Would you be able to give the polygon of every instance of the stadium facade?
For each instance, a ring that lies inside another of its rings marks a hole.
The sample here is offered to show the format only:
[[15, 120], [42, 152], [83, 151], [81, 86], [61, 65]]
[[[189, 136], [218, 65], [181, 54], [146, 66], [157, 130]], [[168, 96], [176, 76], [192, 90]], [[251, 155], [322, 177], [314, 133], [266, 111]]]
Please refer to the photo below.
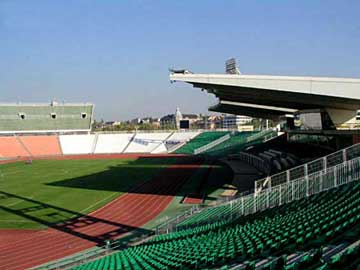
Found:
[[9, 104], [0, 104], [0, 133], [5, 134], [39, 133], [60, 133], [83, 132], [90, 132], [93, 119], [94, 105], [90, 103], [62, 103], [52, 102], [49, 104], [27, 104], [23, 103]]

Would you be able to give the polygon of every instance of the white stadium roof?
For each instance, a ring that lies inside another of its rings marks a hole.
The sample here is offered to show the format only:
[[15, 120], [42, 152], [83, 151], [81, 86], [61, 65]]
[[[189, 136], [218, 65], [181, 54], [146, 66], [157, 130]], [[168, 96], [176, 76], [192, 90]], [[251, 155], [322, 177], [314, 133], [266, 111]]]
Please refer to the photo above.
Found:
[[210, 110], [237, 114], [241, 114], [264, 118], [275, 118], [281, 115], [292, 113], [303, 110], [319, 109], [323, 109], [327, 110], [334, 123], [344, 122], [355, 116], [356, 112], [360, 107], [360, 79], [346, 78], [310, 77], [286, 76], [252, 75], [230, 74], [202, 74], [180, 73], [170, 73], [170, 81], [180, 81], [192, 84], [195, 87], [203, 89], [215, 95], [220, 100], [219, 104], [210, 108]]

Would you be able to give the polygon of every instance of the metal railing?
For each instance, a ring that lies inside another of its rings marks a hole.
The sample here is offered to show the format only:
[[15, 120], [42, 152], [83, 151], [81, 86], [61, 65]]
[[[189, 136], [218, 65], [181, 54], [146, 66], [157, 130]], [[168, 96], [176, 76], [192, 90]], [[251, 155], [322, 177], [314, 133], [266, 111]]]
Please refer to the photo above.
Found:
[[240, 139], [233, 143], [225, 146], [223, 148], [209, 151], [209, 153], [213, 153], [218, 151], [222, 151], [218, 153], [221, 155], [225, 155], [225, 153], [234, 149], [236, 149], [240, 146], [243, 146], [260, 140], [263, 142], [267, 141], [275, 137], [277, 137], [277, 132], [274, 132], [276, 131], [272, 129], [268, 129], [255, 133], [257, 134], [250, 135]]
[[194, 154], [196, 155], [204, 152], [226, 141], [230, 139], [231, 138], [230, 134], [227, 134], [213, 141], [206, 145], [200, 147], [194, 150]]
[[[172, 227], [167, 226], [157, 227], [156, 232], [158, 234], [168, 233], [180, 229], [185, 229], [220, 220], [223, 221], [232, 221], [244, 216], [256, 213], [316, 194], [360, 179], [360, 156], [355, 158], [313, 173], [267, 189], [259, 192], [244, 196], [211, 208], [218, 207], [228, 208], [229, 211], [220, 211], [203, 221], [191, 223], [191, 225], [186, 226], [177, 226], [180, 222], [210, 207], [202, 208], [197, 206], [190, 209], [181, 216], [178, 216], [173, 220]], [[42, 266], [32, 268], [34, 269], [58, 269], [73, 265], [71, 266], [82, 264], [100, 256], [108, 254], [112, 252], [119, 246], [105, 246], [96, 250], [91, 250], [72, 257], [67, 259], [60, 260], [56, 262]]]
[[269, 139], [277, 136], [273, 129], [266, 129], [245, 138], [245, 141], [248, 142], [254, 141], [263, 138], [265, 140], [269, 140]]
[[271, 169], [271, 166], [269, 162], [253, 154], [245, 152], [240, 152], [240, 153], [236, 155], [236, 158], [246, 163], [255, 168], [259, 171], [266, 174], [270, 173]]
[[[243, 216], [252, 214], [287, 203], [307, 197], [360, 179], [360, 144], [358, 144], [337, 152], [346, 152], [347, 160], [335, 165], [329, 166], [320, 170], [264, 190], [237, 198], [214, 207], [207, 207], [195, 206], [181, 215], [172, 219], [172, 227], [166, 226], [159, 226], [156, 230], [156, 234], [167, 233], [176, 230], [195, 226], [220, 220], [225, 221], [231, 221]], [[82, 253], [77, 256], [40, 267], [36, 269], [58, 269], [70, 264], [79, 264], [84, 263], [96, 257], [105, 255], [117, 248], [119, 248], [115, 241], [114, 246], [105, 246], [96, 250], [92, 250]], [[221, 211], [202, 222], [192, 223], [188, 226], [178, 226], [179, 223], [194, 215], [203, 211], [215, 207], [219, 207], [228, 208], [227, 214]], [[336, 152], [326, 157], [332, 156], [336, 158]]]
[[[175, 228], [177, 224], [194, 215], [199, 213], [205, 209], [209, 208], [209, 206], [201, 205], [196, 205], [190, 209], [172, 218], [168, 219], [161, 224], [156, 227], [155, 230], [156, 234], [159, 234], [171, 232]], [[240, 141], [243, 145], [262, 139], [263, 141], [268, 140], [272, 138], [277, 137], [277, 133], [272, 129], [267, 129], [269, 130], [264, 130], [257, 133], [249, 136]], [[237, 195], [236, 196], [220, 198], [214, 202], [211, 207], [216, 207], [232, 201], [237, 198], [241, 197], [245, 194], [253, 193], [253, 190], [247, 191]]]
[[[360, 156], [351, 160], [342, 163], [308, 175], [279, 185], [275, 187], [269, 188], [260, 192], [247, 195], [211, 208], [217, 208], [222, 207], [222, 211], [214, 211], [212, 215], [204, 220], [195, 221], [185, 225], [178, 224], [172, 226], [172, 230], [168, 230], [167, 233], [176, 230], [180, 230], [214, 222], [219, 220], [231, 222], [242, 216], [253, 214], [271, 208], [275, 207], [319, 193], [360, 179]], [[204, 209], [211, 209], [209, 207]]]
[[163, 223], [157, 226], [154, 230], [156, 235], [167, 233], [171, 232], [171, 231], [175, 230], [176, 225], [190, 217], [196, 214], [201, 212], [202, 208], [204, 209], [207, 207], [199, 205], [194, 205], [189, 209], [183, 212], [183, 213], [171, 218], [166, 219]]
[[351, 146], [307, 163], [265, 178], [255, 181], [255, 191], [256, 193], [260, 192], [265, 189], [274, 187], [293, 180], [325, 169], [332, 166], [339, 164], [343, 162], [360, 156], [360, 144], [356, 144]]
[[[326, 174], [330, 170], [332, 170], [338, 166], [352, 162], [356, 162], [360, 163], [360, 144], [356, 144], [336, 152], [324, 157], [294, 168], [290, 170], [262, 179], [263, 181], [279, 175], [286, 175], [290, 180], [279, 184], [279, 185], [274, 186], [269, 185], [266, 189], [257, 190], [247, 195], [241, 194], [232, 198], [231, 200], [219, 200], [215, 205], [209, 206], [200, 206], [180, 215], [168, 220], [156, 228], [156, 234], [168, 233], [178, 229], [178, 224], [194, 215], [211, 208], [228, 206], [235, 209], [241, 209], [241, 215], [244, 215], [254, 213], [254, 209], [261, 206], [264, 202], [260, 203], [258, 199], [254, 200], [255, 196], [264, 197], [265, 192], [270, 192], [269, 196], [276, 198], [276, 192], [280, 190], [280, 194], [287, 190], [291, 184], [302, 179], [310, 179], [310, 180], [318, 174]], [[280, 203], [288, 202], [287, 197], [283, 194], [279, 199]], [[275, 206], [273, 199], [267, 198], [271, 207]], [[229, 217], [221, 216], [222, 220], [231, 219], [234, 217]], [[321, 166], [319, 161], [323, 161], [326, 160], [325, 165], [327, 166]], [[215, 220], [219, 220], [219, 217], [214, 217], [214, 219], [208, 220], [210, 222]], [[319, 188], [319, 190], [325, 190], [326, 186]], [[305, 174], [303, 168], [307, 168], [307, 173]], [[341, 153], [343, 159], [339, 159], [340, 153]], [[360, 172], [360, 166], [356, 169]], [[307, 192], [310, 196], [313, 192]], [[298, 192], [294, 190], [295, 196]], [[251, 205], [250, 208], [247, 206]]]
[[[111, 240], [106, 244], [100, 246], [94, 247], [88, 249], [72, 255], [55, 260], [50, 261], [46, 263], [30, 268], [32, 270], [52, 270], [69, 269], [76, 266], [83, 264], [101, 257], [106, 256], [119, 251], [128, 247], [123, 244], [120, 237], [120, 239]], [[140, 242], [145, 240], [145, 239], [149, 238], [149, 234], [136, 237], [136, 240]], [[51, 247], [48, 248], [51, 249]]]

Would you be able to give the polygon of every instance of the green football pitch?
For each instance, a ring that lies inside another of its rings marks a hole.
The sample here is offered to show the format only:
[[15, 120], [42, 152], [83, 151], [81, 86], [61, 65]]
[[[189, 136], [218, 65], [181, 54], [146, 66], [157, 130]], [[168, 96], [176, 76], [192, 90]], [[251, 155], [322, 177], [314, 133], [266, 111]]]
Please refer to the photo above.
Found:
[[74, 217], [94, 211], [135, 186], [149, 179], [165, 167], [174, 162], [175, 158], [140, 158], [138, 159], [99, 159], [88, 160], [82, 159], [76, 160], [36, 160], [29, 164], [19, 162], [0, 165], [0, 228], [37, 229], [44, 228], [49, 225], [70, 219]]

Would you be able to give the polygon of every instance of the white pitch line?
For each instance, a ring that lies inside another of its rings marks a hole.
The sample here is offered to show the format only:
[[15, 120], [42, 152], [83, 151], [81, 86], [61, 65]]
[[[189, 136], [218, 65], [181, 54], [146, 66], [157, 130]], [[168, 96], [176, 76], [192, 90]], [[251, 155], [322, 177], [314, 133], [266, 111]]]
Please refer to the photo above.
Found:
[[[80, 212], [83, 213], [87, 211], [87, 210], [92, 208], [106, 200], [113, 196], [117, 194], [117, 192], [115, 192], [106, 197], [87, 207], [81, 210]], [[74, 215], [69, 218], [71, 218], [76, 216], [78, 215]]]
[[[21, 200], [8, 204], [6, 204], [3, 206], [8, 207], [13, 206], [23, 202], [26, 200]], [[27, 199], [31, 199], [35, 198], [32, 196], [30, 197], [24, 197]]]
[[34, 223], [32, 221], [18, 220], [0, 220], [0, 222], [10, 222], [25, 223]]

